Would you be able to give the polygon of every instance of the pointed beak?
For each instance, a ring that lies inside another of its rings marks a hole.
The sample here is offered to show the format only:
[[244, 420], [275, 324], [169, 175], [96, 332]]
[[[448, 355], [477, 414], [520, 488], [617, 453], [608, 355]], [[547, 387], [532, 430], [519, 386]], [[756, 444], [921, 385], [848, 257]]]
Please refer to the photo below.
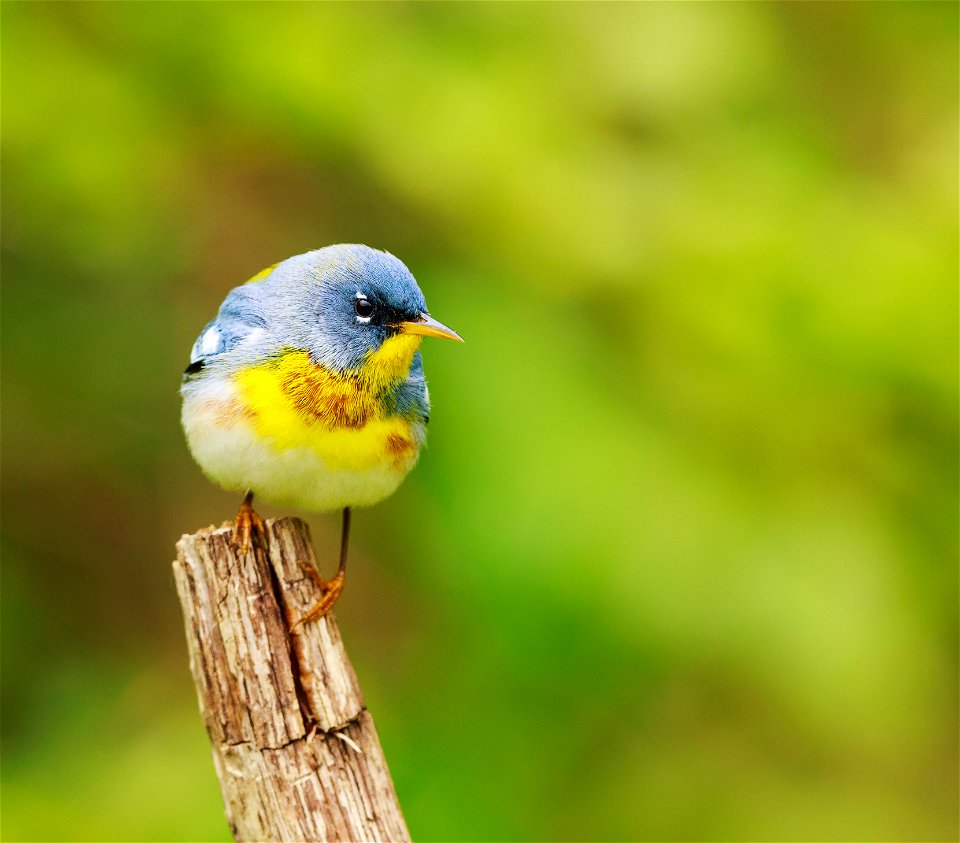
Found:
[[456, 332], [431, 317], [426, 313], [422, 313], [416, 320], [400, 322], [397, 326], [403, 333], [444, 338], [462, 342], [464, 341]]

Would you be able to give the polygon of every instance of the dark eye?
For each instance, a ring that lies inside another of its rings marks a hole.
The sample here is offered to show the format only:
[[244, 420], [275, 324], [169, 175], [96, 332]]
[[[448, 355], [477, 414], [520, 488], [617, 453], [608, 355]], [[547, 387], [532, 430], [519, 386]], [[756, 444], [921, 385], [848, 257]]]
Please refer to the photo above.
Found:
[[374, 313], [374, 305], [366, 299], [357, 299], [354, 305], [355, 311], [358, 316], [362, 318], [369, 318]]

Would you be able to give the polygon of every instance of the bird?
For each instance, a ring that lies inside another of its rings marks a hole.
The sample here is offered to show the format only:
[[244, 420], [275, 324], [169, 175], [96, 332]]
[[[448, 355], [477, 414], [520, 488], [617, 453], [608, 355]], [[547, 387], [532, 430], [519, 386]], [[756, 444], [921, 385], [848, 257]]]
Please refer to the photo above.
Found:
[[343, 591], [352, 508], [376, 504], [392, 494], [416, 464], [426, 436], [431, 406], [419, 347], [426, 336], [463, 341], [458, 333], [430, 316], [423, 294], [410, 270], [392, 254], [360, 244], [336, 244], [294, 256], [264, 269], [228, 293], [215, 317], [202, 330], [192, 348], [181, 386], [181, 420], [190, 452], [206, 476], [224, 489], [245, 493], [231, 533], [231, 543], [242, 555], [267, 541], [263, 521], [253, 508], [253, 498], [315, 512], [342, 511], [339, 567], [333, 579], [323, 580], [311, 565], [305, 567], [320, 589], [320, 599], [290, 629], [325, 616]]

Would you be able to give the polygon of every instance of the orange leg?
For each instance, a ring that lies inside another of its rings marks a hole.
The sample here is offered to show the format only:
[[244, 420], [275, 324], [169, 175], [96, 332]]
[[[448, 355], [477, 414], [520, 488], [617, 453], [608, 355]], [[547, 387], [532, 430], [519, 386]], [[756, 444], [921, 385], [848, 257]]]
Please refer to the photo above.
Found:
[[266, 549], [266, 530], [262, 518], [252, 507], [253, 491], [248, 491], [244, 498], [236, 518], [231, 540], [232, 547], [239, 552], [241, 556], [247, 555], [254, 543], [262, 549]]
[[346, 507], [343, 512], [340, 558], [337, 574], [330, 580], [323, 580], [313, 566], [301, 562], [301, 567], [310, 576], [321, 593], [320, 599], [309, 611], [293, 624], [290, 631], [295, 632], [299, 626], [305, 623], [317, 620], [327, 614], [339, 598], [345, 583], [345, 571], [350, 522], [350, 508]]

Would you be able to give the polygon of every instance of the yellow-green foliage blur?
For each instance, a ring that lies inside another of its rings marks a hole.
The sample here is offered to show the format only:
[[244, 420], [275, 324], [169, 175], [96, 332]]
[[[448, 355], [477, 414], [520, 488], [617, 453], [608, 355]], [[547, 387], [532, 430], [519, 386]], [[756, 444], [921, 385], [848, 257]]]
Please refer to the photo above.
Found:
[[[613, 4], [2, 3], [3, 799], [3, 840], [229, 840], [191, 680], [169, 563], [179, 534], [231, 518], [240, 501], [206, 482], [181, 440], [177, 389], [191, 344], [229, 289], [276, 260], [334, 242], [363, 242], [398, 254], [416, 274], [434, 313], [468, 340], [424, 347], [434, 409], [429, 450], [393, 499], [356, 515], [348, 585], [337, 614], [380, 732], [412, 834], [417, 841], [660, 840], [957, 840], [957, 269], [957, 3]], [[339, 520], [310, 518], [321, 557], [332, 572]]]

